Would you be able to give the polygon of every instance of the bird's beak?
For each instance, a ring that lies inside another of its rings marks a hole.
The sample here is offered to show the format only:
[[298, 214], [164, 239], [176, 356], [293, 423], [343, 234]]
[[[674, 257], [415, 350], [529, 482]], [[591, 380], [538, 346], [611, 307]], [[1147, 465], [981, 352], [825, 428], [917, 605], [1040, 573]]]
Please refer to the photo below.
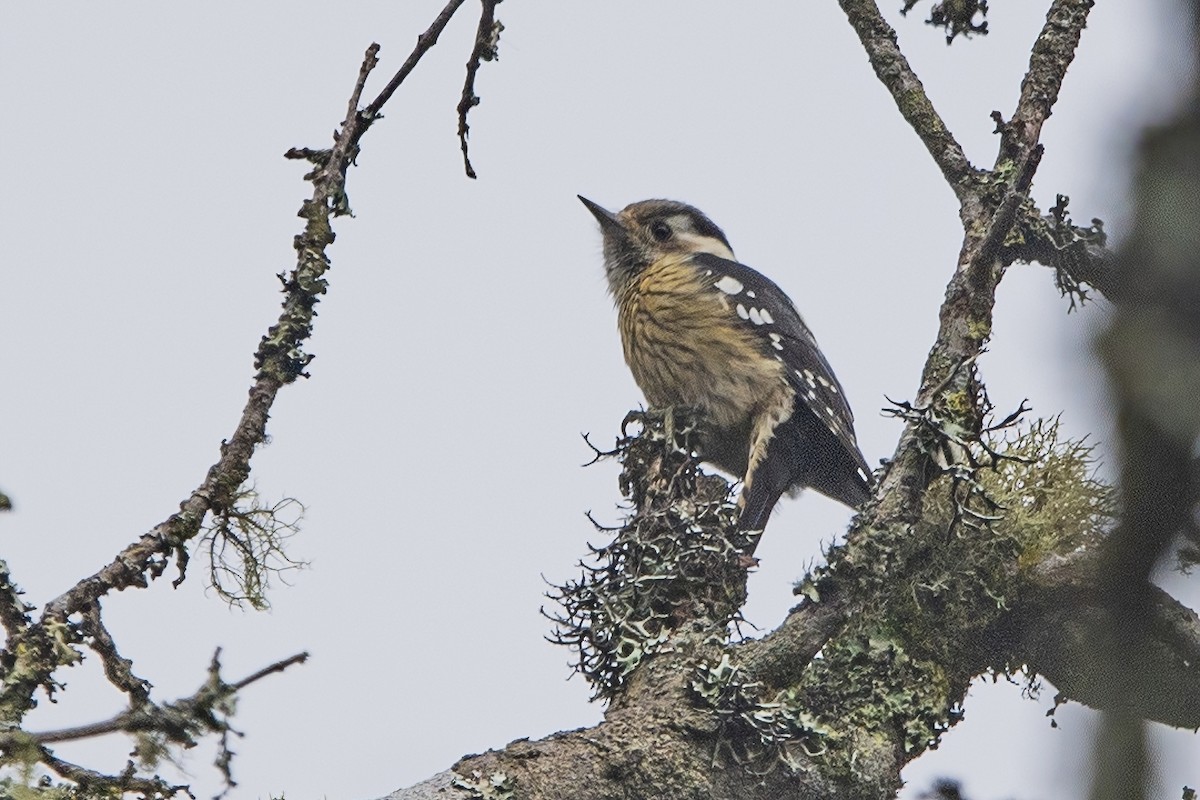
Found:
[[595, 217], [599, 223], [603, 232], [606, 236], [611, 235], [625, 236], [625, 227], [618, 216], [586, 198], [577, 194], [579, 199]]

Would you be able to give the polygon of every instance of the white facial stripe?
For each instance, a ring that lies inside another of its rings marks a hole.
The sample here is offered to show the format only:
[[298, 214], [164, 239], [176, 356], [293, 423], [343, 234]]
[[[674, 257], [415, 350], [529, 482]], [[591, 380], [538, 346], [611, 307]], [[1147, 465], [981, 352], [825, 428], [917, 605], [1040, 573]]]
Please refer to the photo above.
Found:
[[[736, 261], [733, 251], [718, 239], [698, 234], [672, 224], [678, 241], [684, 243], [686, 250], [693, 253], [708, 253], [730, 261]], [[670, 222], [674, 223], [676, 218], [671, 218]]]

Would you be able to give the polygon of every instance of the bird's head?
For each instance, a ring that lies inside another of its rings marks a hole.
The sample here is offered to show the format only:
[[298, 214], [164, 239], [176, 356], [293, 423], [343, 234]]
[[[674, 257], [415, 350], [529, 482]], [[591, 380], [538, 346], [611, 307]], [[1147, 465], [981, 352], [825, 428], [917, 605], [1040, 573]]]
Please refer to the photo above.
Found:
[[615, 296], [646, 267], [666, 257], [674, 256], [682, 259], [700, 253], [708, 253], [730, 260], [736, 260], [728, 241], [721, 229], [699, 210], [681, 202], [658, 199], [646, 200], [630, 204], [618, 213], [611, 212], [583, 197], [578, 197], [599, 222], [603, 236], [603, 246], [606, 272], [611, 290]]

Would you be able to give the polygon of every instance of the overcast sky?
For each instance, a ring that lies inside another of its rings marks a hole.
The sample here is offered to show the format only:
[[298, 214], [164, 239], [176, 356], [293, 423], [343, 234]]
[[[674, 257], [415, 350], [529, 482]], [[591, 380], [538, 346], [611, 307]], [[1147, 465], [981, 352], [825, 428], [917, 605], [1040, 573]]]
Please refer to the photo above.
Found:
[[[338, 221], [329, 293], [319, 306], [310, 378], [282, 392], [253, 472], [265, 498], [298, 497], [309, 511], [291, 552], [311, 565], [274, 589], [270, 613], [230, 610], [204, 588], [201, 563], [178, 591], [166, 581], [104, 600], [105, 615], [124, 653], [164, 700], [194, 691], [217, 645], [233, 679], [301, 649], [313, 653], [309, 664], [255, 685], [241, 700], [235, 798], [369, 800], [445, 768], [463, 754], [598, 721], [582, 680], [567, 681], [569, 653], [544, 642], [543, 579], [563, 580], [595, 534], [582, 514], [619, 521], [615, 465], [590, 466], [581, 431], [606, 443], [641, 396], [624, 366], [600, 263], [599, 233], [576, 193], [613, 208], [652, 196], [693, 202], [723, 227], [740, 259], [770, 275], [797, 301], [853, 403], [862, 448], [872, 463], [891, 454], [901, 426], [878, 413], [885, 398], [913, 398], [961, 237], [953, 195], [875, 77], [836, 2], [504, 2], [500, 60], [481, 70], [471, 149], [480, 180], [463, 177], [453, 115], [476, 21], [469, 3], [368, 133], [348, 187], [356, 218]], [[278, 314], [277, 273], [291, 268], [305, 165], [280, 158], [290, 146], [327, 147], [369, 42], [383, 45], [372, 94], [403, 60], [442, 2], [277, 2], [9, 4], [0, 33], [0, 134], [7, 155], [2, 209], [0, 484], [17, 506], [0, 520], [0, 555], [39, 607], [168, 515], [201, 480], [242, 409], [257, 340]], [[1047, 148], [1033, 191], [1044, 209], [1066, 192], [1077, 220], [1101, 217], [1121, 233], [1126, 161], [1138, 124], [1166, 112], [1189, 71], [1174, 2], [1099, 3], [1044, 138]], [[1047, 723], [1053, 688], [1032, 702], [1014, 685], [984, 682], [971, 691], [965, 721], [906, 772], [911, 799], [937, 775], [958, 776], [977, 799], [1081, 797], [1092, 713], [1072, 704]], [[1105, 400], [1089, 338], [1104, 319], [1103, 306], [1068, 316], [1047, 269], [1015, 266], [1001, 285], [993, 345], [981, 365], [993, 402], [1006, 412], [1028, 397], [1037, 415], [1063, 414], [1068, 432], [1106, 439]], [[887, 0], [882, 5], [939, 110], [976, 164], [990, 167], [997, 147], [989, 111], [1011, 112], [1046, 2], [993, 3], [991, 35], [947, 48], [941, 34]], [[771, 629], [793, 602], [789, 586], [846, 525], [847, 511], [813, 493], [782, 504], [761, 547], [747, 617]], [[64, 700], [29, 717], [36, 730], [96, 720], [122, 708], [93, 659], [68, 674]], [[1166, 745], [1165, 795], [1199, 782], [1196, 735], [1156, 729]], [[118, 739], [60, 749], [97, 769], [119, 770], [128, 746]], [[182, 761], [200, 797], [218, 788], [207, 746]], [[1200, 605], [1196, 584], [1173, 580], [1182, 598]]]

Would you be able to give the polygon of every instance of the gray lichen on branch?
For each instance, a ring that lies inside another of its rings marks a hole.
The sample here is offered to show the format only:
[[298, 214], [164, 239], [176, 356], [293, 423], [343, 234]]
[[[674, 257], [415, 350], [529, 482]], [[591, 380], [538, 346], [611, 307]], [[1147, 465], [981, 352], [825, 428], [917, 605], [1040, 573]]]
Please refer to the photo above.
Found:
[[612, 700], [641, 661], [669, 641], [672, 632], [687, 624], [720, 634], [738, 618], [745, 598], [745, 580], [752, 537], [737, 529], [738, 514], [725, 479], [701, 472], [692, 445], [695, 430], [693, 414], [678, 408], [669, 414], [646, 411], [630, 412], [612, 452], [596, 451], [596, 459], [615, 457], [622, 463], [620, 486], [632, 512], [608, 544], [592, 548], [589, 559], [580, 563], [581, 577], [554, 587], [549, 595], [563, 611], [547, 614], [556, 624], [551, 640], [576, 652], [575, 668], [592, 686], [595, 697]]

